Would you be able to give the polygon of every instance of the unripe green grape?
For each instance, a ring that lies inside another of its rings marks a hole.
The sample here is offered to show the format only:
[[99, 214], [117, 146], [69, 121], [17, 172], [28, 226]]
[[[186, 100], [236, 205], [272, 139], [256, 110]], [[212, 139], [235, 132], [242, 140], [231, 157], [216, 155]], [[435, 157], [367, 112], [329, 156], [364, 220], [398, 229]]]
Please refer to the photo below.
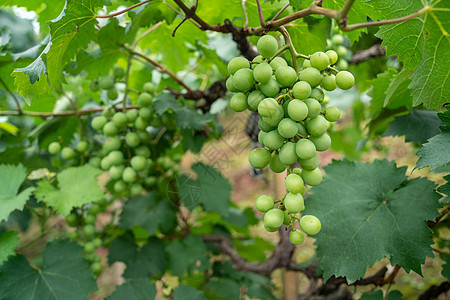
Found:
[[325, 111], [325, 118], [330, 122], [336, 122], [340, 117], [340, 111], [337, 107], [333, 106], [329, 106], [331, 107], [327, 107]]
[[295, 168], [293, 169], [292, 170], [293, 174], [297, 174], [297, 175], [301, 176], [302, 172], [302, 169], [300, 168]]
[[280, 173], [284, 171], [285, 170], [287, 166], [281, 162], [279, 158], [279, 154], [277, 152], [273, 152], [272, 155], [271, 159], [269, 163], [269, 166], [272, 171], [276, 173]]
[[94, 225], [90, 224], [83, 226], [83, 233], [86, 240], [90, 240], [94, 237], [95, 233], [95, 229]]
[[322, 76], [319, 70], [315, 68], [311, 67], [310, 67], [301, 71], [299, 75], [299, 79], [302, 81], [306, 81], [311, 87], [315, 87], [320, 84], [321, 80], [322, 80]]
[[155, 89], [156, 89], [154, 84], [151, 82], [146, 82], [143, 86], [143, 90], [147, 93], [151, 94], [154, 93]]
[[333, 43], [335, 45], [340, 45], [344, 42], [344, 38], [343, 36], [339, 34], [336, 34], [331, 37], [332, 44]]
[[266, 195], [262, 195], [258, 197], [255, 202], [255, 206], [257, 210], [264, 213], [274, 208], [274, 199], [270, 196]]
[[266, 118], [263, 118], [265, 122], [271, 126], [273, 126], [277, 127], [279, 123], [284, 117], [284, 111], [282, 107], [280, 105], [277, 110], [270, 116]]
[[298, 131], [298, 127], [296, 122], [289, 118], [285, 118], [281, 120], [278, 125], [278, 131], [281, 136], [285, 138], [290, 138], [294, 137], [297, 133]]
[[137, 147], [140, 143], [141, 142], [138, 135], [134, 132], [128, 132], [125, 137], [125, 142], [126, 140], [127, 145], [133, 148]]
[[89, 160], [89, 164], [95, 167], [96, 168], [100, 168], [100, 165], [101, 161], [100, 157], [93, 157]]
[[298, 129], [298, 134], [304, 137], [306, 137], [308, 134], [305, 127], [300, 123], [297, 123]]
[[280, 84], [283, 87], [288, 87], [292, 85], [296, 82], [297, 78], [297, 74], [295, 70], [292, 67], [288, 66], [281, 66], [276, 70], [275, 75], [276, 79]]
[[106, 157], [104, 157], [101, 161], [100, 165], [101, 169], [106, 170], [110, 169], [111, 165], [111, 164], [107, 155]]
[[107, 155], [109, 162], [111, 165], [118, 165], [122, 163], [124, 159], [123, 153], [120, 151], [116, 150], [111, 152]]
[[261, 83], [265, 83], [270, 80], [273, 74], [272, 67], [267, 63], [260, 63], [254, 68], [253, 73], [254, 77], [256, 81]]
[[302, 179], [299, 175], [291, 173], [291, 174], [288, 175], [285, 180], [285, 185], [288, 192], [295, 194], [300, 193], [301, 190], [303, 185], [304, 184]]
[[286, 165], [290, 165], [297, 161], [298, 158], [295, 151], [295, 144], [291, 142], [287, 142], [280, 148], [279, 157], [281, 162]]
[[258, 108], [259, 103], [265, 98], [264, 94], [260, 91], [257, 90], [252, 92], [247, 96], [247, 102], [248, 106], [251, 111], [256, 111]]
[[114, 136], [118, 134], [119, 130], [115, 124], [111, 121], [109, 122], [107, 122], [103, 128], [103, 133], [108, 136]]
[[303, 170], [302, 173], [302, 177], [304, 181], [307, 185], [314, 186], [316, 186], [320, 184], [322, 180], [323, 175], [319, 168], [317, 168], [311, 171], [307, 170]]
[[93, 80], [91, 81], [89, 86], [92, 92], [97, 92], [99, 89], [99, 84], [97, 80]]
[[135, 154], [141, 156], [146, 157], [144, 158], [149, 158], [151, 154], [151, 152], [148, 147], [147, 147], [143, 145], [138, 147], [135, 150]]
[[303, 243], [304, 239], [304, 235], [301, 231], [297, 230], [292, 230], [289, 234], [289, 239], [291, 243], [295, 245], [299, 245]]
[[312, 215], [305, 215], [300, 218], [299, 225], [303, 232], [304, 232], [308, 235], [314, 235], [320, 232], [321, 228], [321, 224], [320, 220], [316, 217]]
[[147, 107], [151, 105], [152, 101], [152, 95], [149, 94], [149, 93], [143, 92], [145, 93], [141, 93], [138, 98], [137, 103], [140, 108], [143, 107]]
[[112, 88], [108, 90], [107, 93], [107, 97], [112, 100], [116, 100], [118, 97], [118, 91], [115, 89]]
[[331, 74], [332, 75], [325, 75], [322, 80], [321, 85], [324, 89], [328, 91], [332, 91], [336, 89], [337, 85], [336, 84], [336, 80], [335, 75]]
[[127, 186], [125, 182], [121, 180], [120, 180], [116, 182], [115, 183], [113, 187], [113, 188], [115, 192], [120, 194], [121, 193], [125, 192], [127, 188]]
[[299, 159], [298, 161], [301, 167], [305, 170], [311, 171], [317, 168], [319, 163], [319, 160], [317, 155], [314, 155], [314, 156], [308, 159]]
[[336, 51], [332, 50], [328, 50], [327, 52], [326, 50], [326, 54], [328, 57], [331, 65], [333, 65], [337, 62], [338, 58], [338, 53], [337, 55]]
[[247, 98], [245, 94], [241, 93], [238, 93], [234, 94], [230, 101], [230, 106], [233, 110], [237, 112], [241, 112], [245, 110], [247, 107]]
[[[290, 118], [295, 121], [301, 121], [305, 119], [307, 117], [308, 113], [308, 108], [306, 104], [302, 101], [297, 99], [294, 99], [289, 102], [287, 110]], [[298, 133], [298, 128], [297, 131]]]
[[315, 99], [311, 98], [309, 98], [303, 101], [307, 105], [308, 109], [308, 113], [307, 117], [309, 118], [313, 118], [318, 116], [320, 114], [321, 110], [321, 106], [319, 102]]
[[[138, 130], [145, 131], [148, 125], [148, 124], [147, 120], [146, 120], [139, 116], [140, 117], [137, 117], [135, 122], [134, 123], [135, 128]], [[157, 127], [159, 126], [154, 126]]]
[[102, 115], [107, 118], [111, 118], [115, 112], [115, 110], [111, 107], [107, 107], [109, 108], [105, 108], [102, 112]]
[[85, 244], [84, 247], [84, 252], [88, 254], [94, 252], [95, 248], [93, 244], [89, 242]]
[[121, 141], [119, 136], [115, 136], [111, 137], [108, 137], [103, 145], [103, 149], [108, 153], [114, 150], [117, 150], [121, 148]]
[[324, 93], [322, 89], [318, 88], [313, 88], [311, 92], [310, 98], [316, 99], [317, 101], [322, 102], [324, 98]]
[[276, 39], [272, 36], [268, 35], [265, 35], [260, 38], [257, 43], [257, 49], [261, 56], [265, 58], [270, 58], [275, 55], [278, 49], [278, 43]]
[[82, 140], [83, 141], [79, 141], [76, 147], [77, 151], [81, 152], [82, 153], [86, 152], [88, 148], [88, 143], [86, 141]]
[[74, 231], [69, 234], [69, 239], [72, 241], [77, 241], [79, 239], [79, 235], [77, 231]]
[[136, 134], [137, 132], [140, 141], [143, 142], [149, 142], [151, 138], [149, 133], [145, 131], [137, 131]]
[[316, 148], [313, 142], [308, 139], [300, 139], [296, 144], [296, 152], [297, 156], [301, 159], [308, 159], [314, 157], [316, 154]]
[[263, 119], [264, 118], [260, 118], [258, 121], [258, 127], [263, 131], [268, 132], [277, 128], [277, 126], [272, 126], [266, 123]]
[[289, 212], [285, 210], [284, 212], [283, 210], [284, 216], [283, 224], [285, 225], [289, 225], [290, 224], [292, 220], [292, 216]]
[[298, 213], [303, 209], [304, 205], [304, 200], [301, 194], [299, 193], [296, 194], [288, 192], [290, 193], [287, 193], [284, 199], [284, 205], [287, 211], [291, 213]]
[[306, 99], [310, 96], [311, 92], [311, 87], [309, 83], [305, 81], [299, 81], [294, 85], [292, 89], [294, 97], [297, 99], [302, 100]]
[[307, 122], [307, 129], [309, 133], [313, 136], [319, 136], [325, 133], [327, 129], [328, 125], [327, 121], [326, 120], [322, 115], [318, 115], [318, 116], [311, 119]]
[[248, 60], [246, 58], [242, 57], [236, 57], [232, 59], [231, 59], [227, 66], [228, 72], [231, 74], [229, 75], [234, 75], [238, 70], [243, 69], [248, 69], [250, 68], [250, 64]]
[[318, 152], [319, 151], [324, 151], [330, 148], [331, 144], [331, 139], [329, 135], [325, 133], [323, 135], [317, 136], [311, 136], [310, 138], [311, 142], [313, 142]]
[[102, 267], [100, 262], [94, 262], [90, 267], [93, 273], [97, 276], [99, 276], [102, 272]]
[[124, 76], [125, 75], [125, 71], [124, 69], [120, 67], [116, 67], [115, 69], [114, 67], [113, 73], [116, 78], [120, 78]]
[[138, 195], [142, 194], [143, 190], [143, 189], [142, 185], [138, 183], [135, 183], [131, 185], [130, 190], [131, 195], [137, 196]]
[[115, 166], [111, 166], [109, 170], [109, 174], [111, 179], [116, 180], [121, 178], [123, 173], [124, 167], [123, 165], [113, 165]]
[[326, 95], [325, 94], [324, 99], [321, 104], [324, 105], [328, 104], [330, 100], [330, 99], [328, 95]]
[[336, 64], [338, 65], [336, 65], [339, 70], [344, 70], [348, 69], [348, 62], [344, 59], [339, 59], [338, 63]]
[[113, 117], [112, 120], [114, 124], [115, 124], [117, 128], [121, 128], [125, 126], [126, 125], [128, 121], [125, 113], [121, 112], [116, 112]]
[[100, 247], [101, 247], [102, 243], [102, 240], [99, 238], [95, 238], [92, 242], [92, 243], [96, 249]]
[[78, 221], [78, 215], [74, 213], [69, 214], [66, 218], [66, 222], [69, 226], [74, 227], [78, 226], [79, 222]]
[[107, 118], [104, 116], [97, 116], [93, 118], [91, 124], [92, 128], [98, 131], [101, 131], [106, 123], [107, 123]]
[[101, 77], [99, 80], [99, 87], [102, 89], [106, 89], [106, 90], [110, 89], [114, 87], [114, 79], [112, 77], [108, 77], [104, 76], [106, 77]]
[[275, 232], [279, 229], [277, 228], [275, 228], [268, 226], [265, 222], [264, 224], [264, 228], [269, 232]]
[[349, 89], [353, 86], [355, 81], [354, 77], [351, 72], [345, 71], [341, 71], [337, 73], [336, 78], [336, 83], [338, 87], [344, 90], [348, 90]]
[[61, 147], [60, 143], [56, 142], [53, 142], [49, 144], [48, 148], [48, 152], [53, 155], [57, 154], [61, 151]]
[[134, 170], [139, 171], [145, 170], [147, 167], [147, 161], [145, 157], [141, 156], [135, 156], [131, 159], [130, 164], [131, 166]]
[[279, 134], [278, 130], [273, 130], [269, 132], [264, 136], [264, 141], [263, 145], [264, 145], [270, 150], [276, 150], [280, 148], [283, 144], [285, 139]]
[[254, 86], [255, 82], [253, 74], [253, 70], [246, 68], [244, 69], [239, 69], [233, 76], [233, 83], [234, 85], [239, 91], [244, 92], [250, 89]]
[[229, 76], [227, 80], [226, 81], [226, 87], [228, 91], [233, 92], [239, 92], [239, 90], [234, 86], [233, 81], [233, 76]]
[[123, 181], [126, 182], [131, 183], [136, 181], [137, 179], [137, 175], [136, 171], [132, 168], [130, 167], [126, 167], [123, 172], [122, 177]]
[[142, 119], [147, 121], [151, 119], [153, 115], [154, 112], [152, 108], [150, 107], [141, 107], [139, 110], [139, 117], [143, 118]]
[[284, 215], [283, 211], [277, 208], [274, 208], [266, 212], [266, 214], [264, 216], [264, 222], [268, 227], [273, 228], [279, 228], [283, 223], [284, 219]]
[[270, 66], [276, 71], [279, 67], [284, 66], [288, 66], [286, 60], [281, 57], [276, 57], [270, 62]]
[[280, 90], [280, 86], [278, 82], [274, 79], [272, 78], [267, 82], [265, 83], [260, 85], [259, 87], [262, 93], [267, 97], [272, 97], [277, 96]]
[[303, 68], [307, 68], [311, 67], [311, 64], [309, 59], [305, 59], [302, 66]]
[[310, 62], [311, 66], [319, 70], [323, 70], [329, 66], [330, 62], [330, 60], [326, 53], [322, 52], [316, 52], [310, 56]]
[[282, 110], [281, 106], [278, 103], [275, 99], [271, 98], [266, 98], [262, 100], [258, 106], [258, 112], [260, 116], [264, 118], [268, 118], [272, 116], [276, 113], [276, 111]]
[[252, 63], [258, 64], [263, 62], [264, 60], [264, 58], [260, 55], [256, 56], [252, 61]]
[[253, 167], [257, 169], [261, 169], [265, 167], [269, 164], [271, 158], [271, 154], [270, 153], [267, 149], [263, 148], [256, 148], [251, 151], [249, 155], [249, 162]]
[[264, 145], [264, 137], [266, 134], [267, 133], [261, 130], [258, 134], [258, 142], [262, 145]]
[[342, 46], [338, 46], [337, 49], [337, 53], [339, 56], [340, 57], [345, 57], [343, 56], [347, 55], [348, 51], [346, 47]]
[[68, 147], [64, 147], [61, 151], [61, 155], [62, 159], [67, 160], [69, 160], [75, 157], [76, 153], [75, 152], [72, 148]]

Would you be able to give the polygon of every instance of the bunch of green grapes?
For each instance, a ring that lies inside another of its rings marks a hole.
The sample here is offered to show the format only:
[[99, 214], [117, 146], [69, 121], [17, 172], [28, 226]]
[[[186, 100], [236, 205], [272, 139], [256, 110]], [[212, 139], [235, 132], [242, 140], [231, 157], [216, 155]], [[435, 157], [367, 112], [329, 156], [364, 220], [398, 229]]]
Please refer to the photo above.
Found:
[[90, 89], [94, 92], [96, 92], [100, 90], [106, 90], [106, 92], [108, 99], [112, 100], [116, 100], [118, 98], [119, 94], [115, 84], [119, 80], [125, 76], [125, 71], [124, 69], [120, 67], [116, 67], [113, 71], [113, 76], [105, 76], [101, 77], [97, 80], [95, 80], [91, 81], [90, 85]]
[[[287, 169], [286, 185], [287, 193], [283, 198], [276, 200], [265, 194], [256, 199], [256, 208], [264, 214], [264, 227], [271, 232], [275, 231], [283, 224], [292, 227], [289, 237], [292, 244], [301, 244], [304, 239], [303, 232], [309, 235], [317, 234], [322, 226], [319, 219], [311, 215], [297, 216], [305, 208], [303, 197], [306, 191], [305, 185], [316, 186], [322, 182], [322, 171], [318, 168], [319, 160], [316, 151], [325, 151], [331, 146], [331, 137], [326, 133], [330, 123], [336, 122], [340, 116], [340, 110], [333, 106], [326, 107], [326, 98], [324, 90], [331, 91], [338, 87], [345, 90], [350, 89], [354, 83], [354, 76], [349, 72], [336, 70], [333, 66], [339, 58], [334, 50], [314, 53], [306, 59], [299, 73], [282, 58], [278, 56], [278, 43], [274, 37], [267, 35], [260, 38], [257, 44], [257, 48], [260, 54], [251, 62], [242, 57], [233, 58], [228, 65], [230, 75], [226, 83], [228, 90], [235, 93], [230, 100], [230, 107], [238, 113], [247, 109], [259, 112], [260, 118], [258, 125], [261, 130], [257, 139], [263, 147], [252, 150], [249, 156], [249, 162], [254, 168], [261, 169], [267, 166], [274, 172], [281, 173]], [[302, 168], [290, 167], [297, 161]], [[299, 223], [300, 230], [294, 229], [295, 222]]]

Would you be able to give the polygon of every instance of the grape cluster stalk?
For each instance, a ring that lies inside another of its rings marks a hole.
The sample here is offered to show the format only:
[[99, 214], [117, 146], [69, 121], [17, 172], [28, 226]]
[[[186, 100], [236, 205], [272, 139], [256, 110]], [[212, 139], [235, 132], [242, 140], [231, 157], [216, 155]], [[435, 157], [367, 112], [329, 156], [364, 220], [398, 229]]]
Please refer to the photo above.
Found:
[[[287, 192], [284, 197], [276, 200], [268, 195], [261, 195], [256, 199], [255, 208], [264, 214], [264, 225], [267, 231], [273, 232], [279, 229], [283, 224], [292, 229], [288, 237], [293, 244], [298, 245], [304, 241], [304, 234], [316, 235], [321, 229], [321, 221], [313, 215], [299, 215], [305, 208], [304, 196], [306, 192], [306, 186], [316, 186], [321, 183], [323, 174], [318, 167], [319, 161], [316, 151], [324, 151], [331, 147], [331, 138], [326, 132], [340, 117], [339, 108], [325, 105], [330, 101], [325, 92], [334, 90], [338, 87], [344, 90], [350, 89], [354, 83], [354, 76], [349, 71], [338, 71], [334, 66], [338, 60], [338, 54], [333, 50], [317, 52], [305, 58], [302, 69], [297, 70], [290, 66], [286, 60], [278, 55], [283, 51], [293, 47], [280, 47], [276, 39], [270, 35], [264, 35], [257, 41], [257, 49], [260, 55], [251, 61], [241, 57], [235, 57], [228, 64], [229, 77], [226, 82], [227, 89], [234, 94], [230, 100], [230, 106], [236, 113], [246, 110], [257, 111], [260, 117], [258, 124], [260, 131], [258, 137], [259, 142], [263, 147], [252, 150], [249, 155], [249, 162], [255, 169], [262, 169], [268, 166], [275, 173], [287, 172], [285, 183]], [[295, 51], [290, 55], [297, 59]], [[293, 166], [298, 161], [300, 168]]]

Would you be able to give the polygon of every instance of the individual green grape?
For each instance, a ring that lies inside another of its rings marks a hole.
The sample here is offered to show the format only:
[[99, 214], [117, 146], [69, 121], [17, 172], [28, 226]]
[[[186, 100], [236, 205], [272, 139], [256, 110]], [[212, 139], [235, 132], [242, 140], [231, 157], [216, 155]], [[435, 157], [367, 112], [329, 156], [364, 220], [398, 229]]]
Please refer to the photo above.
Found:
[[106, 170], [108, 170], [111, 166], [111, 164], [107, 155], [106, 157], [102, 158], [100, 165], [101, 169]]
[[99, 276], [102, 272], [102, 267], [100, 262], [93, 262], [90, 267], [93, 273], [97, 276]]
[[96, 216], [89, 214], [88, 214], [85, 219], [85, 224], [95, 224], [96, 220]]
[[116, 150], [111, 152], [108, 155], [108, 159], [111, 165], [117, 165], [121, 164], [124, 160], [123, 152]]
[[280, 90], [280, 86], [278, 82], [274, 79], [272, 78], [267, 82], [265, 83], [260, 85], [259, 87], [262, 93], [267, 97], [274, 97], [278, 94]]
[[69, 214], [66, 218], [66, 222], [70, 227], [74, 227], [78, 226], [79, 222], [78, 217], [78, 215], [74, 213]]
[[94, 237], [95, 233], [95, 229], [94, 225], [88, 224], [83, 227], [83, 234], [86, 240], [90, 240]]
[[288, 175], [285, 180], [285, 185], [288, 192], [295, 194], [300, 193], [300, 191], [303, 189], [301, 188], [304, 184], [302, 179], [299, 175], [291, 173], [291, 174]]
[[93, 118], [91, 124], [92, 128], [98, 131], [101, 131], [106, 123], [107, 123], [107, 118], [104, 116], [97, 116]]
[[131, 147], [134, 148], [138, 146], [139, 146], [140, 142], [141, 142], [139, 137], [137, 133], [133, 132], [128, 132], [125, 137], [126, 144]]
[[131, 185], [130, 190], [131, 195], [137, 196], [138, 195], [142, 194], [143, 190], [143, 189], [142, 185], [138, 183], [135, 183]]
[[270, 62], [270, 66], [276, 71], [279, 67], [284, 66], [288, 66], [286, 60], [281, 57], [276, 57]]
[[256, 90], [252, 92], [247, 96], [247, 102], [248, 108], [252, 111], [256, 111], [258, 108], [259, 103], [265, 98], [264, 94], [260, 91]]
[[334, 65], [337, 62], [338, 58], [338, 53], [337, 55], [336, 51], [332, 50], [329, 50], [325, 52], [329, 59], [330, 63], [330, 65]]
[[114, 67], [113, 73], [115, 78], [120, 78], [124, 76], [125, 76], [125, 71], [124, 69], [120, 67], [116, 67], [115, 69]]
[[298, 194], [290, 193], [291, 192], [287, 193], [284, 199], [284, 205], [287, 211], [291, 213], [298, 213], [303, 209], [304, 205], [304, 200], [301, 194], [297, 193]]
[[253, 74], [256, 81], [261, 83], [265, 83], [270, 80], [273, 74], [272, 68], [269, 64], [264, 62], [257, 65], [254, 69]]
[[96, 168], [100, 168], [101, 158], [99, 157], [93, 157], [89, 160], [89, 164], [95, 167]]
[[290, 225], [292, 220], [292, 216], [291, 213], [290, 213], [286, 210], [284, 210], [283, 213], [284, 213], [284, 217], [283, 224], [286, 225]]
[[257, 210], [264, 213], [274, 208], [274, 199], [270, 196], [266, 195], [262, 195], [258, 197], [255, 202], [255, 206]]
[[304, 100], [304, 102], [308, 108], [308, 113], [307, 117], [309, 118], [313, 118], [318, 116], [320, 114], [321, 110], [321, 106], [319, 102], [315, 99], [311, 98], [307, 98], [309, 99]]
[[97, 92], [99, 89], [99, 82], [97, 80], [93, 80], [91, 81], [89, 86], [92, 92]]
[[329, 135], [325, 133], [323, 135], [317, 136], [311, 136], [310, 139], [311, 141], [315, 146], [318, 152], [319, 151], [324, 151], [330, 148], [331, 144], [331, 139]]
[[152, 98], [153, 98], [151, 94], [144, 92], [140, 94], [137, 100], [137, 103], [140, 108], [145, 107], [147, 107], [151, 105], [152, 103]]
[[135, 133], [137, 133], [140, 140], [140, 141], [146, 143], [144, 142], [149, 142], [151, 139], [150, 134], [148, 132], [144, 131], [138, 131]]
[[278, 125], [278, 132], [282, 137], [286, 138], [290, 138], [294, 137], [297, 133], [298, 131], [298, 127], [296, 122], [289, 118], [285, 118], [281, 120]]
[[311, 66], [319, 70], [319, 71], [322, 70], [326, 69], [329, 65], [330, 64], [330, 60], [326, 53], [322, 52], [316, 52], [310, 56], [310, 62]]
[[245, 110], [247, 107], [247, 98], [245, 94], [241, 93], [238, 93], [234, 94], [230, 101], [230, 106], [233, 110], [237, 112], [241, 112]]
[[135, 182], [137, 179], [137, 175], [136, 171], [132, 168], [130, 167], [126, 167], [123, 172], [122, 176], [122, 180], [125, 182], [130, 183]]
[[303, 68], [307, 68], [311, 67], [311, 64], [309, 59], [305, 59], [302, 66]]
[[338, 46], [336, 50], [337, 50], [337, 55], [338, 53], [339, 57], [345, 57], [343, 56], [347, 55], [348, 51], [346, 47], [342, 46]]
[[300, 176], [302, 175], [302, 169], [300, 168], [295, 168], [292, 170], [293, 174], [296, 174]]
[[325, 119], [330, 122], [336, 122], [340, 117], [340, 111], [337, 107], [333, 106], [330, 106], [326, 108], [325, 113]]
[[88, 148], [88, 143], [86, 141], [82, 140], [78, 142], [76, 146], [77, 151], [81, 152], [82, 153], [86, 152]]
[[74, 232], [70, 232], [69, 237], [70, 240], [73, 241], [77, 241], [79, 239], [79, 235], [77, 231], [72, 231]]
[[116, 100], [118, 97], [118, 91], [115, 89], [112, 88], [107, 91], [107, 97], [111, 100]]
[[120, 180], [116, 182], [115, 181], [113, 188], [115, 192], [120, 194], [121, 193], [125, 192], [127, 190], [127, 186], [125, 182], [121, 180]]
[[307, 129], [309, 133], [313, 136], [319, 136], [325, 133], [327, 129], [328, 125], [328, 123], [325, 118], [321, 115], [319, 115], [307, 121]]
[[[134, 126], [137, 130], [145, 131], [148, 125], [148, 121], [143, 118], [139, 116], [135, 119]], [[153, 126], [156, 127], [160, 127], [158, 126]]]
[[115, 109], [111, 107], [108, 107], [106, 108], [102, 111], [102, 115], [107, 118], [108, 118], [108, 119], [112, 117], [115, 112]]
[[154, 84], [151, 82], [146, 82], [143, 86], [143, 90], [147, 93], [151, 94], [154, 93], [155, 89], [156, 89]]
[[337, 73], [336, 78], [336, 83], [338, 87], [344, 90], [347, 90], [354, 86], [355, 79], [351, 72], [345, 71], [341, 71]]
[[258, 64], [263, 62], [264, 60], [264, 58], [260, 55], [256, 56], [252, 61], [252, 63]]
[[316, 148], [313, 142], [308, 139], [300, 139], [296, 144], [296, 153], [299, 158], [304, 160], [307, 159], [314, 157], [316, 154]]
[[344, 40], [344, 37], [343, 36], [339, 34], [336, 34], [332, 36], [331, 40], [333, 44], [337, 46], [343, 44]]
[[265, 58], [270, 58], [275, 55], [278, 49], [278, 43], [276, 39], [272, 36], [268, 35], [264, 35], [258, 40], [257, 45], [257, 49], [261, 56]]
[[326, 95], [325, 94], [324, 99], [321, 104], [324, 105], [328, 104], [330, 100], [330, 99], [328, 95]]
[[123, 173], [124, 167], [123, 165], [112, 165], [109, 170], [109, 174], [111, 179], [116, 180], [121, 178]]
[[61, 146], [60, 143], [56, 142], [53, 142], [49, 144], [48, 148], [48, 152], [53, 155], [54, 155], [58, 154], [61, 150]]
[[[305, 119], [307, 117], [308, 113], [308, 108], [306, 104], [302, 101], [297, 99], [294, 99], [289, 102], [287, 110], [288, 110], [288, 114], [291, 119], [295, 121], [301, 121]], [[298, 133], [298, 128], [297, 131]]]
[[277, 208], [274, 208], [266, 212], [266, 214], [264, 216], [264, 222], [268, 227], [273, 228], [279, 228], [283, 223], [284, 219], [284, 215], [283, 211]]
[[318, 88], [313, 88], [311, 92], [310, 98], [316, 99], [318, 102], [322, 102], [324, 98], [324, 93], [322, 89]]
[[304, 232], [308, 235], [314, 235], [320, 232], [321, 228], [321, 224], [320, 220], [316, 217], [312, 215], [305, 215], [300, 218], [299, 225], [303, 232]]
[[72, 148], [68, 147], [64, 147], [61, 151], [61, 158], [65, 160], [69, 160], [75, 157], [76, 153], [75, 152]]
[[306, 137], [308, 134], [305, 127], [299, 122], [298, 124], [297, 122], [298, 130], [298, 134], [302, 136], [302, 137]]
[[264, 228], [269, 232], [275, 232], [279, 229], [277, 228], [275, 228], [271, 227], [264, 223]]
[[295, 144], [291, 142], [287, 142], [280, 148], [279, 157], [281, 162], [286, 165], [290, 165], [297, 161], [298, 158], [295, 151]]
[[151, 152], [149, 148], [143, 145], [136, 148], [135, 149], [135, 154], [141, 156], [146, 157], [144, 158], [149, 158], [151, 154]]
[[233, 76], [229, 76], [227, 80], [226, 81], [226, 87], [228, 91], [233, 92], [239, 92], [239, 90], [234, 86], [233, 81]]
[[146, 121], [149, 121], [152, 117], [154, 113], [153, 109], [150, 107], [141, 107], [139, 110], [139, 117]]
[[271, 154], [270, 153], [267, 149], [263, 148], [256, 148], [251, 151], [249, 155], [249, 162], [253, 167], [257, 169], [261, 169], [265, 167], [269, 164], [271, 158]]
[[96, 249], [102, 246], [102, 240], [99, 238], [95, 238], [96, 239], [92, 240], [92, 243]]
[[141, 171], [146, 169], [147, 167], [147, 161], [145, 157], [136, 155], [138, 156], [135, 156], [131, 158], [130, 164], [133, 169], [137, 171]]
[[306, 184], [312, 186], [316, 186], [320, 184], [322, 180], [323, 175], [319, 168], [317, 168], [311, 171], [307, 170], [303, 170], [301, 175], [303, 179]]
[[292, 85], [296, 82], [297, 78], [297, 74], [295, 70], [292, 67], [288, 66], [279, 66], [275, 72], [275, 76], [277, 81], [279, 82], [282, 87], [288, 87]]
[[311, 87], [315, 87], [319, 85], [322, 79], [322, 76], [319, 70], [315, 68], [311, 67], [305, 69], [300, 72], [299, 77], [300, 81], [306, 81]]
[[262, 100], [258, 106], [258, 112], [261, 117], [266, 118], [272, 117], [273, 115], [278, 114], [278, 112], [283, 110], [282, 108], [274, 98], [266, 98]]
[[295, 245], [299, 245], [303, 243], [304, 239], [304, 236], [302, 232], [298, 230], [292, 230], [289, 234], [289, 239], [291, 243]]
[[119, 136], [115, 136], [111, 137], [108, 137], [103, 145], [103, 149], [108, 153], [114, 150], [117, 150], [121, 148], [121, 141]]
[[103, 128], [103, 133], [107, 136], [114, 136], [118, 134], [119, 130], [115, 124], [111, 121], [109, 122], [107, 122]]
[[317, 168], [319, 164], [319, 160], [317, 155], [314, 155], [314, 156], [308, 159], [299, 159], [298, 161], [301, 167], [305, 170], [311, 171]]
[[309, 83], [305, 81], [300, 81], [295, 84], [294, 85], [292, 89], [294, 97], [297, 99], [302, 100], [306, 99], [310, 96], [311, 92], [311, 87]]
[[348, 62], [344, 59], [339, 59], [338, 63], [336, 64], [338, 65], [336, 65], [339, 70], [344, 70], [348, 69]]
[[111, 77], [110, 77], [104, 76], [106, 77], [101, 77], [99, 80], [99, 87], [102, 89], [106, 89], [106, 90], [110, 89], [114, 87], [114, 79]]
[[335, 75], [331, 74], [332, 75], [325, 75], [322, 80], [321, 85], [324, 89], [328, 91], [332, 91], [336, 89], [337, 85], [336, 84], [336, 80]]
[[264, 145], [264, 137], [267, 133], [261, 130], [258, 134], [258, 142], [262, 145]]
[[264, 145], [270, 150], [276, 150], [280, 148], [283, 144], [285, 139], [279, 134], [278, 130], [273, 130], [269, 132], [264, 136], [263, 145]]
[[272, 115], [266, 118], [263, 118], [266, 123], [271, 126], [275, 126], [277, 127], [279, 123], [284, 117], [284, 111], [282, 107], [280, 105], [274, 112]]
[[233, 76], [233, 83], [234, 85], [239, 91], [244, 92], [250, 89], [254, 86], [255, 82], [253, 74], [253, 70], [246, 68], [244, 69], [239, 69]]
[[272, 171], [276, 173], [280, 173], [284, 171], [287, 167], [286, 165], [281, 162], [279, 158], [279, 154], [277, 152], [273, 152], [272, 155], [271, 159], [269, 163], [269, 166]]
[[116, 112], [113, 117], [112, 120], [114, 124], [115, 124], [117, 128], [121, 128], [125, 126], [126, 125], [128, 121], [125, 113], [121, 112]]
[[90, 242], [89, 242], [85, 244], [84, 247], [84, 252], [88, 254], [91, 253], [93, 253], [95, 249], [94, 245]]
[[263, 131], [268, 132], [277, 128], [277, 124], [276, 126], [272, 126], [272, 125], [266, 123], [263, 119], [264, 118], [259, 118], [258, 123], [258, 127]]
[[250, 68], [250, 64], [248, 60], [246, 58], [242, 57], [236, 57], [232, 59], [231, 59], [227, 66], [229, 74], [232, 75], [234, 75], [238, 70], [243, 69], [248, 69]]

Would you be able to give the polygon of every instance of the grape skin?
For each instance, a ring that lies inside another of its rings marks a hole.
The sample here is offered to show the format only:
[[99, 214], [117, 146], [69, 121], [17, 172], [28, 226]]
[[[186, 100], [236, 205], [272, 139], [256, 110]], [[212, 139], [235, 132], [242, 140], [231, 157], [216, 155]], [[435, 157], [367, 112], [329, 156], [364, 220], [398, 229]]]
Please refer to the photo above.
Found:
[[302, 210], [304, 206], [304, 202], [303, 198], [301, 194], [296, 194], [289, 192], [285, 197], [284, 201], [285, 209], [291, 213], [298, 213]]
[[305, 81], [300, 81], [296, 83], [295, 83], [292, 89], [293, 90], [293, 94], [296, 99], [302, 100], [306, 99], [310, 96], [312, 88], [311, 87], [309, 83]]
[[252, 166], [257, 169], [261, 169], [265, 167], [269, 164], [271, 157], [270, 153], [267, 149], [263, 148], [258, 148], [251, 151], [249, 157], [249, 161]]
[[300, 228], [307, 234], [310, 235], [314, 235], [320, 232], [321, 228], [321, 224], [320, 220], [316, 217], [312, 215], [306, 215], [301, 217], [299, 224], [300, 224]]
[[347, 90], [353, 87], [355, 81], [354, 77], [350, 72], [346, 71], [341, 71], [337, 73], [336, 78], [336, 83], [338, 87], [344, 90]]
[[318, 69], [311, 67], [305, 69], [300, 72], [299, 79], [302, 81], [306, 81], [311, 87], [315, 87], [319, 85], [322, 79], [322, 75], [320, 73]]
[[301, 121], [305, 119], [307, 117], [308, 113], [308, 108], [306, 104], [302, 101], [297, 99], [294, 99], [289, 102], [288, 107], [288, 114], [291, 119], [295, 121]]
[[265, 83], [270, 80], [273, 74], [272, 67], [267, 63], [259, 63], [254, 69], [253, 74], [256, 81], [261, 83]]
[[275, 54], [278, 49], [278, 43], [276, 39], [272, 36], [268, 35], [265, 35], [260, 38], [257, 43], [257, 49], [261, 56], [265, 58], [270, 58], [275, 55]]

